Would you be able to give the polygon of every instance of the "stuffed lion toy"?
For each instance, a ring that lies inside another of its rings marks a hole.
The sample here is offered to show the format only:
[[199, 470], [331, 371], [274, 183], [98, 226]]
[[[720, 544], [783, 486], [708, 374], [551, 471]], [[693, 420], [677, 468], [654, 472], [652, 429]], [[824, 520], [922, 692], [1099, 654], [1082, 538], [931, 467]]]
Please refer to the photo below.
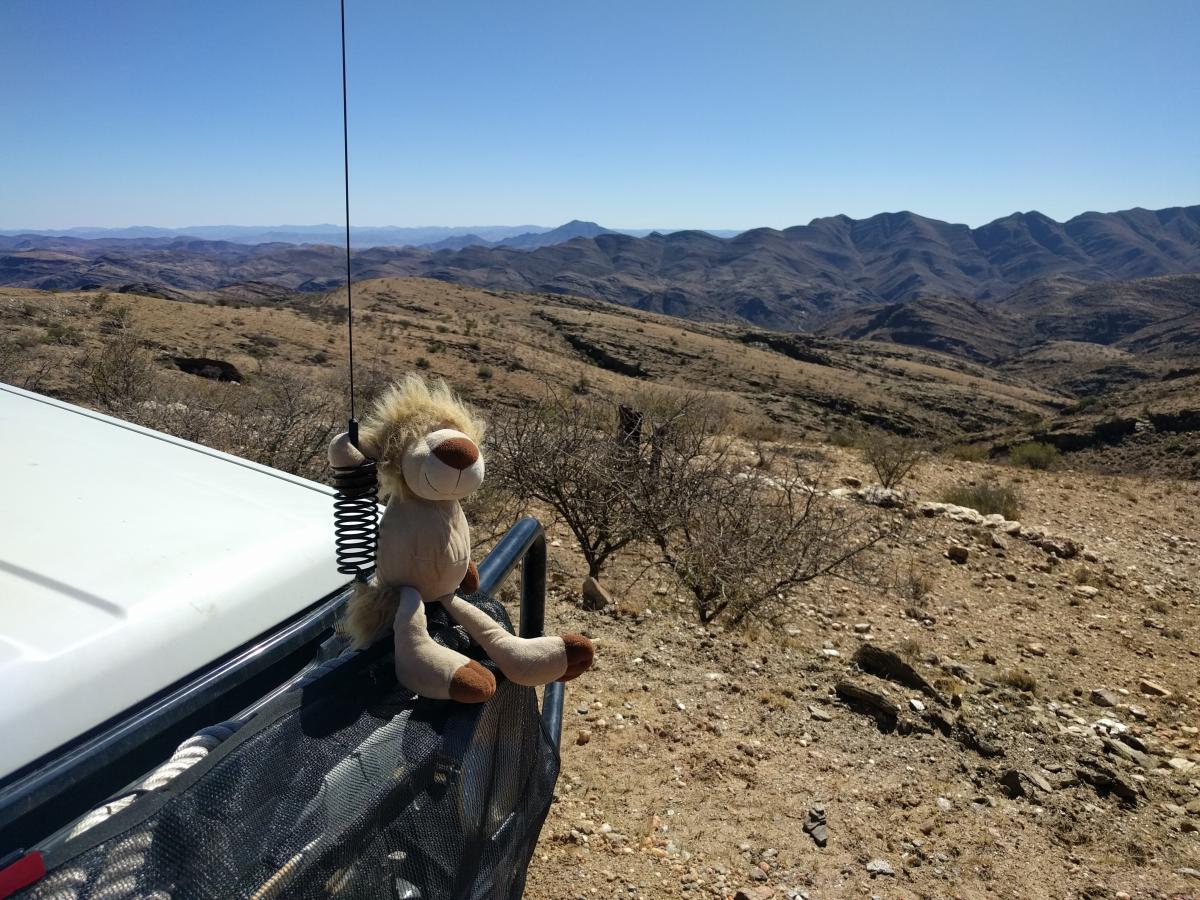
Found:
[[371, 583], [359, 585], [349, 604], [344, 627], [357, 647], [368, 645], [393, 626], [396, 675], [400, 684], [423, 697], [477, 704], [491, 698], [496, 686], [493, 674], [477, 662], [434, 641], [427, 629], [425, 603], [441, 603], [449, 615], [483, 648], [507, 679], [526, 687], [573, 679], [590, 667], [595, 650], [588, 638], [575, 634], [520, 639], [455, 592], [473, 593], [479, 586], [478, 572], [471, 558], [470, 532], [459, 502], [479, 488], [485, 475], [480, 447], [485, 423], [440, 379], [429, 385], [420, 375], [410, 374], [384, 393], [362, 425], [357, 448], [344, 433], [331, 442], [328, 459], [336, 467], [359, 465], [367, 458], [376, 460], [385, 511], [379, 524], [376, 569]]

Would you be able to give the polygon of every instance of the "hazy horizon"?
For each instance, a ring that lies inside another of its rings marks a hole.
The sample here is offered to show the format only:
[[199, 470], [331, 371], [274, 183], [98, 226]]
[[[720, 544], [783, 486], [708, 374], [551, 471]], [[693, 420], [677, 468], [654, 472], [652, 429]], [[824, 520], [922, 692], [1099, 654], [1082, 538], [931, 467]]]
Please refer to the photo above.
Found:
[[[582, 216], [577, 216], [554, 224], [493, 222], [458, 225], [454, 224], [424, 223], [411, 225], [394, 223], [378, 224], [353, 221], [350, 231], [369, 230], [444, 230], [467, 232], [478, 229], [519, 229], [524, 228], [548, 231], [576, 221], [590, 222], [617, 232], [673, 232], [684, 231], [741, 232], [758, 228], [780, 228], [780, 226], [762, 225], [739, 228], [717, 225], [706, 226], [614, 225]], [[275, 231], [298, 230], [344, 230], [344, 223], [332, 222], [290, 223], [192, 223], [185, 225], [166, 225], [142, 222], [128, 225], [106, 225], [88, 224], [37, 227], [7, 226], [0, 227], [0, 233], [50, 233], [76, 231], [130, 231], [142, 229], [182, 232], [192, 229], [234, 229]], [[1012, 210], [995, 215], [978, 223], [956, 222], [911, 209], [880, 210], [866, 216], [849, 218], [869, 218], [875, 215], [913, 214], [925, 218], [966, 225], [972, 229], [1012, 215], [1043, 214], [1061, 223], [1088, 213], [1108, 214], [1135, 209], [1152, 210], [1189, 207], [1200, 205], [1199, 199], [1195, 202], [1177, 202], [1158, 207], [1141, 204], [1119, 210], [1094, 208], [1082, 209], [1063, 218], [1050, 215], [1039, 209]], [[807, 225], [813, 221], [849, 214], [836, 212], [792, 222], [782, 228]]]

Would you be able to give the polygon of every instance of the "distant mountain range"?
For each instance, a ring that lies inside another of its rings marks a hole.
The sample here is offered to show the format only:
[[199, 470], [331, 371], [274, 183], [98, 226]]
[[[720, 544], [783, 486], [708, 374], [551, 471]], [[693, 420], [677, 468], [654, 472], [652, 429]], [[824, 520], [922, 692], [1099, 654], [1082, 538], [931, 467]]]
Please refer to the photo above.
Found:
[[[555, 228], [531, 225], [501, 226], [437, 226], [415, 227], [385, 226], [352, 226], [351, 245], [359, 248], [416, 246], [437, 249], [460, 249], [469, 245], [492, 246], [498, 244], [526, 249], [547, 245], [574, 237], [589, 237], [608, 232], [616, 232], [636, 236], [649, 235], [650, 229], [616, 229], [604, 228], [594, 223], [576, 220]], [[141, 226], [118, 228], [85, 227], [43, 230], [21, 229], [0, 230], [0, 237], [20, 236], [40, 239], [58, 237], [94, 240], [135, 240], [162, 239], [167, 241], [187, 238], [248, 244], [275, 243], [345, 245], [344, 225], [321, 224], [297, 226], [192, 226], [180, 228]], [[715, 230], [709, 233], [726, 238], [737, 234], [737, 230]]]
[[692, 318], [743, 319], [767, 327], [814, 330], [849, 309], [933, 297], [954, 297], [985, 301], [1004, 296], [1035, 279], [1062, 275], [1090, 283], [1200, 271], [1200, 206], [1153, 211], [1135, 210], [1107, 214], [1087, 213], [1060, 224], [1039, 213], [1017, 213], [976, 229], [904, 213], [881, 214], [861, 221], [841, 215], [782, 230], [754, 229], [727, 240], [693, 231], [637, 238], [609, 233], [524, 252], [502, 247], [471, 247], [419, 261], [421, 274], [482, 287], [575, 294]]
[[[1200, 205], [1152, 211], [1137, 209], [1113, 213], [1086, 213], [1061, 224], [1037, 212], [1014, 214], [975, 229], [904, 212], [880, 214], [861, 221], [838, 215], [782, 230], [759, 228], [726, 239], [699, 230], [637, 236], [610, 232], [593, 223], [573, 222], [548, 232], [531, 231], [499, 238], [477, 233], [480, 243], [436, 249], [376, 247], [354, 253], [355, 278], [419, 275], [492, 289], [573, 294], [697, 319], [740, 320], [767, 327], [794, 330], [900, 328], [903, 320], [950, 298], [975, 304], [954, 306], [960, 314], [984, 317], [961, 325], [969, 331], [999, 326], [985, 315], [1001, 310], [1019, 318], [1027, 314], [1010, 296], [1039, 279], [1038, 303], [1092, 283], [1200, 272]], [[336, 245], [277, 243], [248, 244], [183, 238], [97, 239], [21, 235], [0, 238], [0, 283], [50, 289], [144, 286], [201, 291], [240, 285], [250, 289], [327, 290], [341, 285], [343, 260]]]
[[[240, 226], [209, 225], [178, 228], [164, 228], [148, 226], [117, 228], [84, 227], [54, 230], [16, 230], [0, 231], [3, 236], [67, 237], [71, 238], [128, 240], [193, 238], [214, 241], [225, 241], [244, 244], [281, 243], [305, 244], [312, 243], [344, 244], [345, 236], [344, 226], [329, 224], [320, 225]], [[469, 234], [488, 242], [493, 242], [530, 233], [542, 233], [552, 229], [533, 225], [512, 226], [478, 226], [456, 227], [447, 226], [403, 227], [395, 226], [373, 227], [354, 226], [351, 230], [351, 244], [358, 247], [385, 246], [420, 246]]]
[[436, 242], [422, 245], [425, 249], [435, 250], [459, 250], [470, 246], [491, 247], [499, 246], [522, 250], [529, 250], [565, 242], [578, 237], [589, 238], [608, 233], [618, 233], [592, 222], [574, 220], [551, 230], [534, 230], [506, 237], [499, 240], [490, 240], [474, 232], [461, 235], [455, 235]]

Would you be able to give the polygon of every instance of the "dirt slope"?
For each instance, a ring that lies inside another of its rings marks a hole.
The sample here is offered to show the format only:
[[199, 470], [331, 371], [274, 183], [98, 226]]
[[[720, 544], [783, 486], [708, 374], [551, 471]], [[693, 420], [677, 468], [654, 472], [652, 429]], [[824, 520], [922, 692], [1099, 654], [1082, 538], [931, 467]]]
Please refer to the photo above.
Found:
[[[1200, 896], [1200, 765], [1200, 628], [1200, 542], [1200, 491], [1195, 484], [1099, 477], [1068, 473], [1019, 476], [1026, 500], [1022, 518], [1083, 547], [1073, 559], [1061, 559], [1019, 538], [1000, 536], [1005, 549], [992, 546], [991, 531], [945, 520], [920, 518], [897, 553], [901, 572], [910, 562], [930, 579], [931, 592], [918, 602], [898, 591], [825, 584], [801, 593], [794, 619], [749, 635], [696, 626], [673, 586], [652, 574], [630, 588], [637, 560], [609, 576], [621, 612], [583, 613], [574, 604], [580, 569], [567, 535], [557, 532], [551, 561], [562, 570], [551, 606], [556, 627], [584, 629], [600, 643], [598, 668], [568, 687], [560, 787], [530, 874], [530, 898], [655, 897], [782, 897], [1143, 898]], [[938, 709], [928, 695], [857, 671], [852, 656], [862, 643], [901, 650], [944, 696], [960, 695], [959, 715], [1002, 755], [988, 756], [940, 733], [891, 733], [838, 699], [834, 686], [844, 678], [885, 692], [913, 718], [911, 698]], [[908, 487], [918, 499], [937, 499], [946, 487], [1012, 471], [979, 464], [941, 462], [926, 467]], [[823, 804], [830, 838], [823, 850], [802, 830], [808, 810]], [[810, 448], [830, 455], [833, 471], [867, 478], [856, 458], [833, 448]], [[1150, 751], [1143, 769], [1118, 753], [1139, 742]], [[1128, 804], [1103, 785], [1103, 770], [1133, 791]], [[1106, 752], [1104, 738], [1123, 727], [1131, 743]], [[965, 566], [945, 558], [950, 543], [970, 548]], [[871, 861], [881, 859], [894, 874], [869, 875]], [[1143, 678], [1169, 692], [1166, 698], [1145, 693]], [[1024, 793], [1013, 797], [1006, 776]]]

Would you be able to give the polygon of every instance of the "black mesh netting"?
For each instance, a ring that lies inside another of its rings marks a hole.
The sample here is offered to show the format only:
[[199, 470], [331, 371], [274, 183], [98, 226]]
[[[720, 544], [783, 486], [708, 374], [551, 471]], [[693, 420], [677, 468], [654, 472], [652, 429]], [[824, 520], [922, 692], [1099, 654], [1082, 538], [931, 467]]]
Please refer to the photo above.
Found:
[[[376, 649], [346, 657], [264, 707], [206, 757], [169, 784], [52, 853], [50, 873], [21, 896], [32, 898], [256, 898], [517, 898], [522, 894], [527, 866], [550, 803], [559, 767], [557, 752], [542, 724], [534, 692], [501, 679], [491, 701], [475, 706], [417, 699], [396, 685], [390, 657]], [[480, 653], [437, 607], [429, 609], [434, 637], [478, 658]], [[472, 599], [512, 630], [502, 607], [486, 597]]]

